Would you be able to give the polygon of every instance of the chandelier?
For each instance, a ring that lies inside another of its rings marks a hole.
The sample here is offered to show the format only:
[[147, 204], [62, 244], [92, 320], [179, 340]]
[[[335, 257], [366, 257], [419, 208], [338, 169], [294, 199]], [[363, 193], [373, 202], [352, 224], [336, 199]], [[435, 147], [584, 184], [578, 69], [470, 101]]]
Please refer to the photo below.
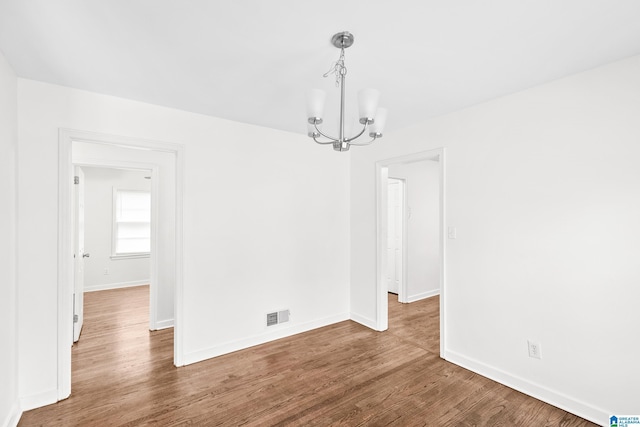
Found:
[[[364, 89], [358, 92], [359, 114], [359, 123], [363, 125], [362, 130], [353, 137], [347, 138], [344, 131], [345, 123], [344, 117], [345, 101], [345, 81], [347, 70], [344, 60], [345, 49], [351, 46], [354, 41], [354, 36], [348, 32], [341, 32], [334, 35], [331, 40], [333, 45], [340, 50], [340, 57], [323, 77], [335, 74], [337, 87], [340, 87], [340, 110], [338, 135], [337, 139], [322, 132], [319, 127], [323, 122], [323, 109], [326, 95], [324, 91], [317, 89], [310, 90], [307, 95], [308, 134], [316, 143], [325, 145], [332, 144], [335, 151], [348, 151], [351, 146], [360, 146], [369, 145], [377, 139], [382, 137], [382, 132], [386, 121], [387, 109], [377, 107], [380, 92], [374, 89]], [[370, 140], [365, 142], [353, 142], [364, 134], [368, 128]], [[318, 138], [325, 138], [324, 140]]]

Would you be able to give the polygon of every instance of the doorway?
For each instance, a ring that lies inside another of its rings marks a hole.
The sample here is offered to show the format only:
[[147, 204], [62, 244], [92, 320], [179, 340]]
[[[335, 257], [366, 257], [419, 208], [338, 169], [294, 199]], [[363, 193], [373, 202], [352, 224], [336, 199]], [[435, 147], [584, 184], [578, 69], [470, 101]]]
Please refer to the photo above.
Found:
[[[153, 169], [116, 168], [103, 166], [90, 166], [74, 163], [75, 174], [74, 179], [74, 241], [75, 245], [74, 258], [75, 269], [74, 280], [74, 343], [79, 340], [84, 321], [84, 294], [90, 292], [145, 285], [150, 286], [155, 285], [151, 278], [151, 238], [157, 238], [157, 224], [151, 220], [156, 218], [155, 212], [151, 212], [152, 200], [158, 196], [152, 194], [151, 180]], [[148, 313], [147, 320], [150, 330], [154, 330], [158, 327], [149, 320], [155, 317]]]
[[[152, 214], [161, 210], [163, 219], [158, 224], [157, 230], [152, 229], [150, 265], [152, 289], [157, 290], [151, 292], [150, 329], [160, 329], [173, 326], [174, 344], [174, 365], [183, 366], [181, 317], [182, 309], [182, 215], [183, 149], [181, 145], [61, 129], [59, 139], [59, 239], [58, 314], [58, 400], [64, 399], [71, 394], [71, 347], [73, 340], [73, 303], [74, 279], [73, 186], [74, 166], [78, 165], [151, 170], [152, 194], [168, 194], [159, 201], [157, 196], [152, 204]], [[161, 233], [164, 240], [153, 238]]]
[[[388, 279], [390, 264], [397, 264], [391, 257], [389, 240], [394, 232], [390, 230], [389, 211], [390, 189], [390, 178], [401, 178], [405, 179], [404, 218], [412, 220], [430, 218], [427, 225], [420, 226], [431, 234], [427, 238], [431, 245], [422, 245], [420, 249], [408, 250], [409, 240], [417, 237], [423, 244], [426, 237], [419, 237], [416, 231], [408, 232], [409, 222], [405, 222], [402, 263], [404, 273], [399, 294], [402, 302], [410, 302], [423, 299], [439, 294], [440, 356], [444, 356], [446, 319], [444, 315], [446, 294], [444, 222], [445, 214], [444, 204], [445, 196], [444, 173], [444, 150], [441, 148], [376, 162], [377, 222], [377, 330], [388, 330], [388, 316], [389, 308]], [[417, 194], [430, 192], [429, 202], [419, 210], [411, 208], [410, 193]], [[420, 163], [427, 164], [431, 170], [427, 184], [426, 178], [406, 179], [413, 174], [412, 169], [421, 168]]]

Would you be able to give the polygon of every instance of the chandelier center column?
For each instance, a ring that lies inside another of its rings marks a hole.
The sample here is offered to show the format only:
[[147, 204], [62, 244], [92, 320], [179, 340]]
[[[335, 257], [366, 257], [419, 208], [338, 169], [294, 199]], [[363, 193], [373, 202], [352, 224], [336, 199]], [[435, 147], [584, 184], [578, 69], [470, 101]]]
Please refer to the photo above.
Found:
[[345, 122], [344, 124], [345, 95], [345, 78], [347, 70], [344, 66], [340, 70], [341, 77], [340, 75], [341, 96], [340, 109], [339, 139], [337, 143], [338, 147], [339, 148], [333, 147], [339, 151], [347, 151], [349, 148], [349, 144], [345, 141], [344, 130]]

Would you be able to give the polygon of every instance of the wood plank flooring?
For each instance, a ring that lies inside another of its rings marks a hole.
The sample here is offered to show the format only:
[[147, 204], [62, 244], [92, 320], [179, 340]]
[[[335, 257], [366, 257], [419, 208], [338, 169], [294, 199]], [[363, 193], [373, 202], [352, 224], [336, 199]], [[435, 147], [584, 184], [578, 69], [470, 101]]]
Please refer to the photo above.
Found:
[[377, 333], [351, 320], [181, 368], [173, 367], [173, 329], [148, 332], [148, 286], [85, 294], [85, 323], [80, 342], [73, 347], [72, 397], [59, 403], [23, 413], [19, 426], [173, 426], [184, 425], [207, 426], [497, 426], [549, 426], [582, 427], [595, 425], [582, 419], [439, 359], [438, 297], [409, 304], [399, 304], [395, 296], [389, 296], [389, 332]]

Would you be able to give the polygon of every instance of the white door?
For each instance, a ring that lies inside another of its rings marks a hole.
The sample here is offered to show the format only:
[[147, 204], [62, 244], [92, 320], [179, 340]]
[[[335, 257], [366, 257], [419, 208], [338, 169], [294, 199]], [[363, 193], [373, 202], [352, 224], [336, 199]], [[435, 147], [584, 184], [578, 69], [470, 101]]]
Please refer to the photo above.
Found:
[[84, 174], [81, 168], [75, 166], [74, 171], [74, 254], [74, 270], [73, 323], [73, 341], [78, 342], [83, 324], [83, 304], [84, 282], [84, 259], [90, 256], [85, 252], [84, 241]]
[[398, 179], [389, 178], [388, 183], [388, 223], [387, 272], [387, 284], [388, 292], [399, 294], [402, 282], [403, 273], [402, 258], [402, 240], [403, 232], [402, 228], [403, 214], [403, 181]]

